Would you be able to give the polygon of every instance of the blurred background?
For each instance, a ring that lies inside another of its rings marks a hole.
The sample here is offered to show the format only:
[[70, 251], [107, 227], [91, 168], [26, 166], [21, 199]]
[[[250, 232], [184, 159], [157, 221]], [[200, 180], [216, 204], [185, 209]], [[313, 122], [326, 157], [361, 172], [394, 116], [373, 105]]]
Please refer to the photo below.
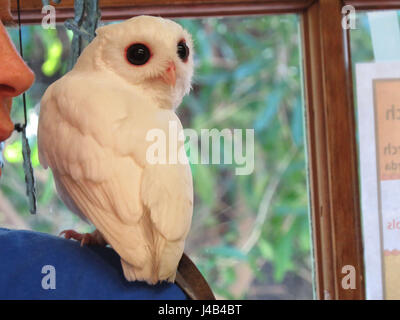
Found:
[[[255, 169], [251, 175], [237, 176], [233, 165], [215, 165], [191, 164], [194, 181], [195, 198], [192, 228], [187, 241], [185, 250], [193, 259], [219, 299], [312, 299], [312, 265], [304, 136], [304, 125], [299, 18], [295, 15], [262, 16], [225, 18], [177, 19], [194, 37], [196, 55], [195, 60], [196, 68], [193, 90], [177, 111], [185, 128], [202, 129], [255, 129]], [[6, 164], [0, 184], [0, 227], [27, 229], [56, 234], [65, 229], [74, 229], [80, 232], [91, 232], [93, 228], [68, 211], [56, 195], [51, 171], [42, 169], [38, 160], [36, 137], [40, 100], [47, 87], [66, 72], [72, 35], [61, 23], [56, 30], [44, 29], [39, 25], [22, 26], [24, 57], [37, 76], [35, 83], [27, 94], [29, 125], [27, 131], [32, 150], [32, 158], [37, 182], [38, 214], [34, 216], [29, 214], [23, 174], [20, 136], [17, 132], [8, 140], [4, 153]], [[12, 118], [14, 122], [23, 122], [22, 97], [14, 99]], [[18, 29], [8, 28], [9, 32], [18, 49]]]

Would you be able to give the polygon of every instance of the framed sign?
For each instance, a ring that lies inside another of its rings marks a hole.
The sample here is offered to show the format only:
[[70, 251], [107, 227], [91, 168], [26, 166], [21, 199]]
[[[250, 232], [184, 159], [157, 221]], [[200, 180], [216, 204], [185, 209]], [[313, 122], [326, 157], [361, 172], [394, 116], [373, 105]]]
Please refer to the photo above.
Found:
[[364, 247], [366, 291], [367, 299], [400, 299], [400, 62], [384, 62], [380, 63], [364, 63], [356, 65], [356, 74], [358, 107], [357, 114], [359, 131], [359, 150], [362, 216]]

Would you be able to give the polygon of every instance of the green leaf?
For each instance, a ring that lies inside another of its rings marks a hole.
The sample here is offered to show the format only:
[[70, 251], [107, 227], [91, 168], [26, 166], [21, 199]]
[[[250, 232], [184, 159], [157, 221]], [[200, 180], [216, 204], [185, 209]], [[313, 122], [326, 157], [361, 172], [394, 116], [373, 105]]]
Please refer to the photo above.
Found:
[[47, 58], [45, 62], [43, 63], [42, 67], [42, 71], [45, 75], [49, 77], [54, 75], [57, 71], [60, 66], [60, 59], [62, 52], [62, 45], [60, 41], [56, 42], [53, 42], [49, 47], [47, 51]]
[[276, 115], [279, 109], [282, 95], [281, 91], [278, 89], [275, 90], [266, 95], [265, 100], [265, 107], [261, 114], [257, 117], [255, 123], [254, 122], [254, 127], [256, 131], [260, 131], [268, 127], [271, 122]]
[[208, 254], [229, 258], [233, 258], [244, 261], [247, 260], [247, 257], [243, 252], [236, 248], [231, 246], [218, 246], [216, 247], [212, 247], [205, 250], [206, 253]]
[[276, 244], [275, 250], [274, 269], [274, 277], [277, 282], [282, 282], [287, 271], [291, 270], [293, 266], [292, 261], [292, 255], [293, 251], [292, 238], [290, 233], [286, 233], [285, 235], [281, 236], [279, 241]]
[[224, 270], [223, 270], [222, 274], [223, 280], [224, 281], [226, 285], [230, 285], [234, 283], [236, 280], [236, 272], [234, 268], [233, 267], [229, 267]]
[[63, 48], [62, 44], [57, 35], [56, 30], [48, 29], [44, 34], [48, 34], [48, 37], [43, 37], [46, 48], [46, 59], [42, 65], [42, 71], [47, 77], [51, 77], [58, 71], [61, 66], [61, 59]]
[[193, 176], [194, 188], [198, 194], [201, 200], [207, 204], [209, 208], [213, 208], [216, 202], [216, 194], [215, 190], [216, 190], [215, 176], [212, 172], [210, 165], [203, 165], [199, 164], [192, 166], [192, 172]]
[[37, 167], [41, 165], [40, 164], [38, 152], [38, 147], [36, 143], [32, 146], [31, 153], [31, 159], [33, 167]]
[[268, 261], [272, 261], [274, 258], [274, 250], [272, 244], [264, 239], [261, 238], [259, 241], [258, 246], [260, 250], [262, 257], [266, 259]]
[[240, 65], [234, 72], [234, 77], [236, 81], [240, 81], [249, 76], [260, 70], [260, 68], [262, 68], [263, 61], [261, 59], [257, 58], [257, 60], [248, 62]]
[[302, 145], [304, 143], [303, 138], [304, 140], [303, 133], [303, 110], [301, 101], [299, 98], [295, 100], [295, 104], [293, 110], [290, 127], [291, 125], [291, 131], [294, 143], [298, 146]]
[[219, 83], [224, 82], [230, 79], [231, 76], [230, 73], [223, 70], [219, 70], [221, 71], [209, 74], [206, 74], [200, 75], [196, 77], [196, 81], [197, 83], [213, 87]]
[[306, 206], [299, 206], [298, 202], [297, 204], [296, 202], [295, 206], [291, 206], [283, 204], [282, 205], [278, 205], [275, 207], [274, 208], [274, 214], [278, 216], [286, 216], [289, 214], [299, 216], [306, 216], [308, 219], [308, 210]]
[[19, 139], [11, 144], [7, 145], [7, 146], [4, 151], [4, 158], [10, 163], [22, 163], [23, 161], [22, 148], [22, 143]]

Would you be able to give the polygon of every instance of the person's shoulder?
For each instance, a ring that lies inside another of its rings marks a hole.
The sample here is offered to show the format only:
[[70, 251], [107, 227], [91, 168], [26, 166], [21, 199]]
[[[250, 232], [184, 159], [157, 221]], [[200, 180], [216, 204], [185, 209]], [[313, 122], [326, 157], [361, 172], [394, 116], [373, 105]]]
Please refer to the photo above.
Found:
[[43, 233], [26, 230], [13, 230], [0, 228], [0, 283], [0, 299], [139, 299], [143, 300], [160, 299], [187, 299], [186, 295], [176, 284], [168, 283], [162, 283], [152, 286], [142, 282], [129, 282], [124, 279], [119, 256], [113, 249], [108, 247], [86, 246], [81, 247], [78, 242]]

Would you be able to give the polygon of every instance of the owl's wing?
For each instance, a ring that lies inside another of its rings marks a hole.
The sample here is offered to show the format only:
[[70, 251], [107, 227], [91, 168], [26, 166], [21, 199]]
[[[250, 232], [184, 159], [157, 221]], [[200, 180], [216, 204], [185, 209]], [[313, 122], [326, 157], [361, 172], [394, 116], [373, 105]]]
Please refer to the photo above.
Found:
[[123, 95], [111, 90], [95, 91], [88, 82], [82, 83], [70, 76], [65, 76], [50, 87], [42, 98], [38, 134], [39, 159], [42, 165], [51, 168], [57, 182], [64, 193], [63, 197], [70, 199], [74, 206], [90, 220], [125, 261], [140, 268], [148, 260], [149, 248], [143, 245], [146, 236], [139, 223], [143, 215], [143, 210], [140, 198], [140, 182], [143, 169], [137, 163], [133, 157], [118, 151], [114, 147], [120, 124], [126, 119], [127, 115], [123, 108], [112, 108], [117, 104], [124, 105], [127, 101], [118, 101]]
[[185, 157], [183, 141], [178, 141], [176, 151], [169, 147], [169, 134], [173, 133], [164, 127], [175, 121], [179, 130], [182, 130], [180, 122], [174, 113], [169, 111], [159, 111], [164, 114], [154, 118], [162, 119], [161, 123], [156, 124], [158, 129], [163, 129], [166, 134], [166, 164], [148, 164], [144, 169], [142, 177], [141, 196], [143, 203], [149, 210], [150, 214], [150, 218], [153, 224], [154, 253], [155, 263], [158, 268], [158, 274], [161, 279], [168, 279], [172, 282], [175, 278], [175, 272], [184, 249], [184, 241], [189, 231], [191, 223], [193, 207], [193, 194], [192, 177], [189, 164], [178, 162], [174, 164], [169, 162], [170, 159], [184, 160], [178, 156], [180, 153]]
[[153, 223], [158, 232], [167, 240], [172, 241], [177, 241], [185, 239], [190, 228], [193, 206], [193, 198], [192, 179], [189, 165], [173, 164], [163, 164], [146, 167], [143, 173], [142, 196], [143, 203], [150, 211], [150, 216]]
[[158, 277], [165, 280], [174, 281], [178, 264], [183, 253], [185, 240], [190, 228], [192, 216], [193, 204], [193, 195], [190, 168], [189, 166], [164, 164], [146, 167], [143, 173], [142, 194], [143, 203], [149, 210], [150, 214], [150, 218], [153, 224], [153, 236], [154, 262], [157, 269]]

